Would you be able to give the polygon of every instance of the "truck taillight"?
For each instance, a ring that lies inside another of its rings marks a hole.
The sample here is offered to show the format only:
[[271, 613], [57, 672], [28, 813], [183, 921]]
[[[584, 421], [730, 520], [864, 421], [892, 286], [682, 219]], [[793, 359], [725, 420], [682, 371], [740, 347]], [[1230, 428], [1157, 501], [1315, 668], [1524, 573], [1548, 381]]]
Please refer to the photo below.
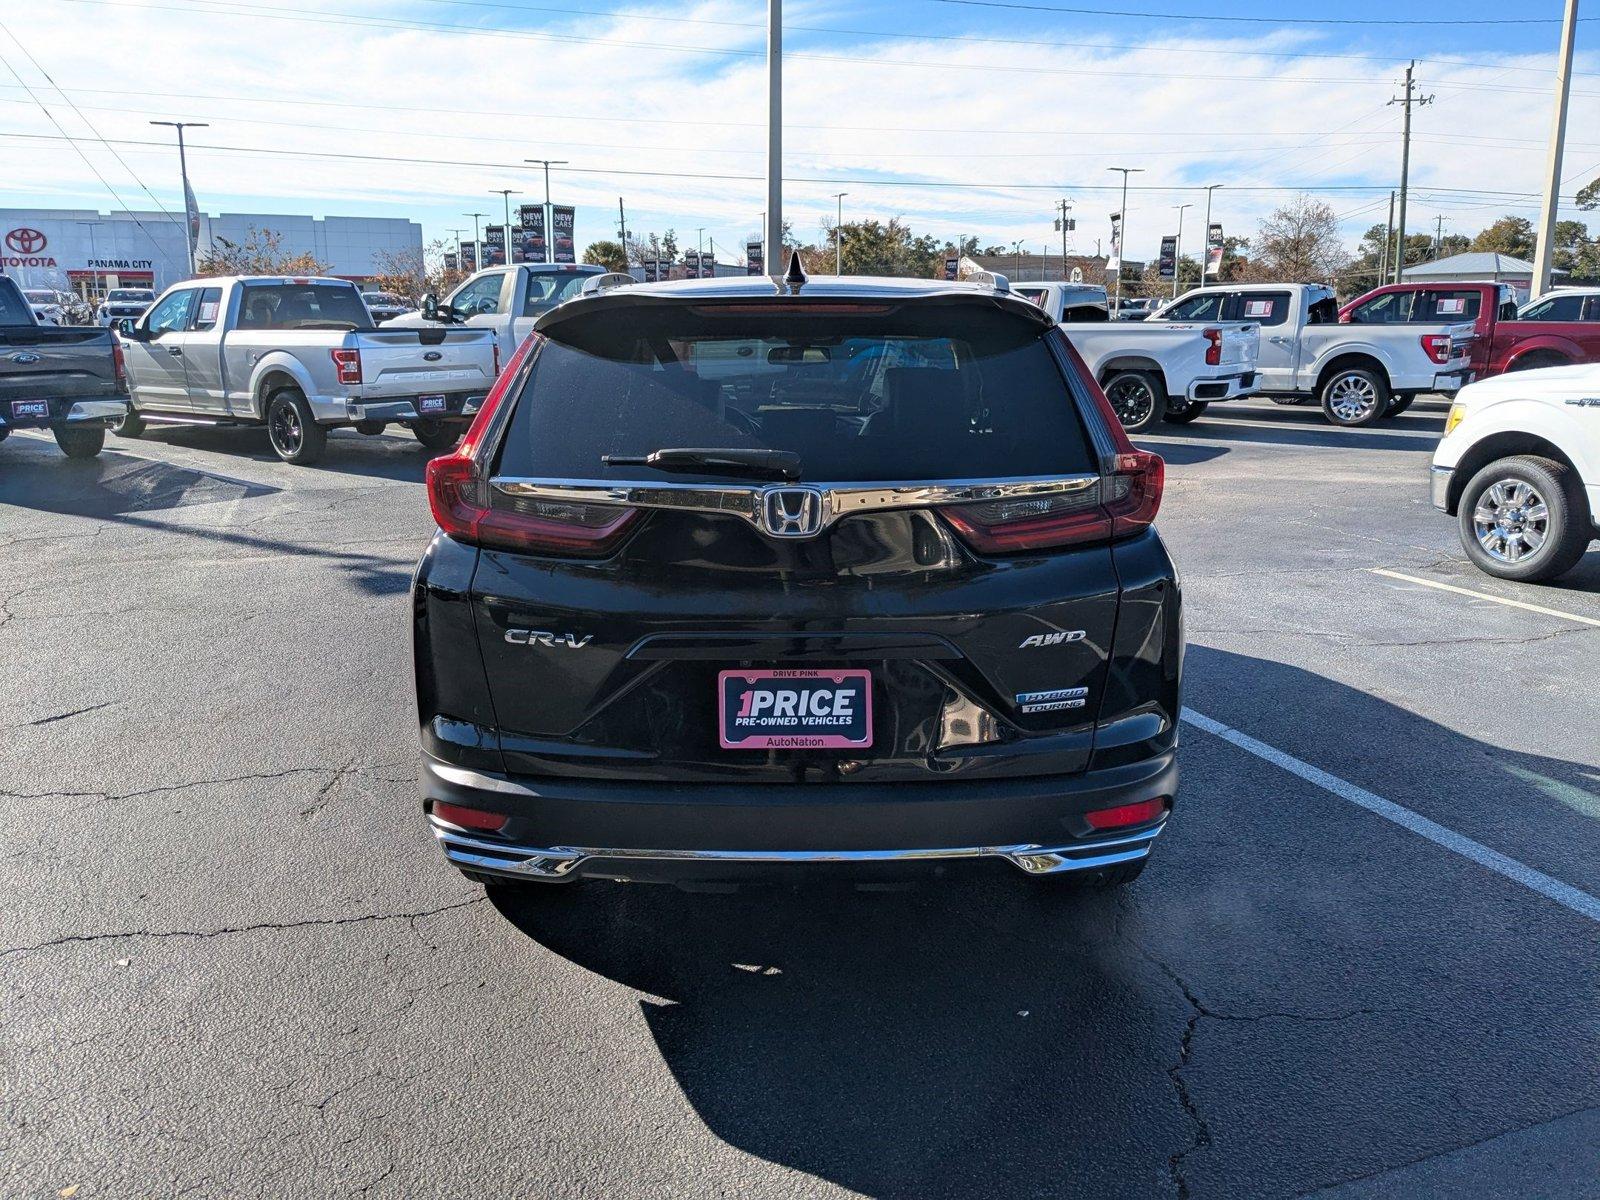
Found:
[[120, 340], [114, 337], [112, 345], [113, 353], [114, 376], [117, 389], [122, 392], [128, 392], [128, 385], [124, 352]]
[[1156, 454], [1134, 450], [1116, 455], [1114, 472], [1101, 478], [1096, 486], [1078, 492], [1017, 498], [941, 508], [940, 512], [960, 537], [978, 553], [996, 554], [1025, 552], [1126, 537], [1151, 525], [1158, 510], [1164, 485], [1164, 461]]
[[498, 379], [501, 367], [498, 337], [496, 336], [492, 343], [493, 365], [492, 378]]
[[1439, 334], [1430, 334], [1421, 336], [1420, 341], [1422, 347], [1432, 362], [1436, 364], [1444, 364], [1448, 362], [1451, 356], [1451, 349], [1452, 345], [1450, 336]]
[[338, 382], [343, 385], [360, 385], [363, 380], [360, 349], [334, 349], [329, 352], [336, 367]]
[[1208, 343], [1204, 358], [1205, 364], [1209, 366], [1217, 366], [1222, 364], [1222, 350], [1223, 336], [1220, 330], [1212, 328], [1206, 328], [1202, 332]]

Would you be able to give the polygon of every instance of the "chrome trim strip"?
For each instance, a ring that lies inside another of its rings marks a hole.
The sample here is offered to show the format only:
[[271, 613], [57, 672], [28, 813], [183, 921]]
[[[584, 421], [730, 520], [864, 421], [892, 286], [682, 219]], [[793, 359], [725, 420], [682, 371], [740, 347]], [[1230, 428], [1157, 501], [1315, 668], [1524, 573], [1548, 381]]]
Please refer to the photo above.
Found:
[[1165, 823], [1122, 837], [1059, 847], [1048, 847], [1035, 844], [876, 850], [664, 850], [585, 847], [531, 847], [474, 837], [464, 830], [430, 815], [430, 823], [448, 858], [459, 865], [515, 877], [558, 879], [571, 875], [579, 865], [590, 859], [633, 861], [640, 860], [777, 864], [902, 862], [994, 857], [1004, 858], [1028, 874], [1043, 875], [1096, 869], [1146, 857]]
[[74, 422], [112, 420], [120, 420], [127, 408], [127, 403], [120, 399], [76, 401], [72, 403], [64, 419], [69, 423]]
[[[774, 487], [795, 486], [779, 484], [724, 485], [672, 482], [648, 482], [502, 477], [489, 481], [494, 489], [507, 497], [575, 503], [600, 503], [727, 514], [740, 517], [757, 528], [762, 528], [762, 497]], [[821, 493], [824, 508], [823, 528], [855, 513], [1081, 492], [1100, 483], [1096, 473], [1058, 476], [1024, 477], [990, 480], [967, 479], [923, 482], [850, 482], [807, 484]]]

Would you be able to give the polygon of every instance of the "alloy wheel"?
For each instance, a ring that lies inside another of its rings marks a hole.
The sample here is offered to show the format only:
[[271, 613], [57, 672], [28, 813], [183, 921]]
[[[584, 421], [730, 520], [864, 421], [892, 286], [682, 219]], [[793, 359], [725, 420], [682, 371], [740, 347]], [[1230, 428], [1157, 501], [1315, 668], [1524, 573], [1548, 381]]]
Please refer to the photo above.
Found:
[[281, 402], [274, 406], [269, 422], [269, 432], [275, 448], [283, 455], [293, 455], [300, 449], [304, 434], [297, 408], [291, 403]]
[[1379, 403], [1377, 388], [1370, 379], [1363, 375], [1353, 373], [1339, 376], [1328, 387], [1328, 407], [1341, 423], [1354, 422], [1371, 413]]
[[1549, 534], [1549, 510], [1541, 495], [1526, 481], [1507, 477], [1492, 484], [1479, 497], [1473, 513], [1473, 529], [1480, 546], [1492, 559], [1509, 564], [1519, 563], [1542, 548]]
[[1137, 426], [1148, 420], [1155, 407], [1156, 399], [1154, 392], [1147, 381], [1137, 376], [1128, 375], [1114, 381], [1106, 395], [1119, 421], [1125, 427]]

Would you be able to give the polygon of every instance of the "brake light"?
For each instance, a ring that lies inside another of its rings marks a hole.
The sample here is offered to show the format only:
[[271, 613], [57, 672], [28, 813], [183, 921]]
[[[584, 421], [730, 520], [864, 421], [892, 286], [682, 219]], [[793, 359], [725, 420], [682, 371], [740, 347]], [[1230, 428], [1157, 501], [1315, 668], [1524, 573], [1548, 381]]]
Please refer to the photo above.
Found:
[[1205, 364], [1209, 366], [1217, 366], [1222, 364], [1222, 348], [1223, 336], [1220, 330], [1212, 328], [1207, 328], [1201, 332], [1208, 342], [1204, 358]]
[[1163, 797], [1087, 812], [1084, 817], [1092, 829], [1102, 831], [1146, 824], [1164, 815], [1167, 808], [1167, 800]]
[[124, 351], [120, 340], [113, 338], [113, 358], [115, 383], [118, 390], [122, 392], [128, 392], [128, 387]]
[[1068, 545], [1097, 542], [1129, 536], [1151, 525], [1158, 510], [1164, 485], [1164, 462], [1157, 454], [1132, 450], [1116, 455], [1114, 472], [1101, 478], [1095, 486], [1077, 492], [1018, 498], [942, 508], [940, 513], [969, 546], [980, 553], [995, 554], [1035, 551]]
[[359, 385], [363, 381], [360, 349], [333, 349], [329, 352], [336, 367], [338, 382], [343, 385]]
[[1448, 335], [1436, 334], [1428, 334], [1421, 337], [1420, 342], [1423, 349], [1433, 363], [1438, 364], [1444, 364], [1448, 362], [1451, 356], [1451, 339]]
[[500, 354], [498, 338], [497, 335], [492, 342], [493, 364], [492, 378], [498, 378], [500, 373]]

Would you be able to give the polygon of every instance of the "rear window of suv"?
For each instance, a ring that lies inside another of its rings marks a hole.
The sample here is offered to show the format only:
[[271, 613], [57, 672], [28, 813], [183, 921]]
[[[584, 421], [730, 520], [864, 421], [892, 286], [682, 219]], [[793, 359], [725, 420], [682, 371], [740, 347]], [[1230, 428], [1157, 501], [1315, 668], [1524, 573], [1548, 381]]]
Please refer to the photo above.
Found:
[[612, 308], [562, 323], [543, 346], [522, 391], [501, 451], [499, 474], [554, 479], [728, 480], [728, 476], [656, 472], [644, 467], [605, 467], [603, 454], [642, 455], [661, 448], [732, 448], [794, 451], [801, 456], [802, 479], [815, 482], [924, 481], [1044, 476], [1093, 472], [1096, 465], [1067, 385], [1038, 326], [1006, 314], [973, 306], [892, 307], [855, 314], [697, 312], [694, 306], [673, 304], [646, 308]]

